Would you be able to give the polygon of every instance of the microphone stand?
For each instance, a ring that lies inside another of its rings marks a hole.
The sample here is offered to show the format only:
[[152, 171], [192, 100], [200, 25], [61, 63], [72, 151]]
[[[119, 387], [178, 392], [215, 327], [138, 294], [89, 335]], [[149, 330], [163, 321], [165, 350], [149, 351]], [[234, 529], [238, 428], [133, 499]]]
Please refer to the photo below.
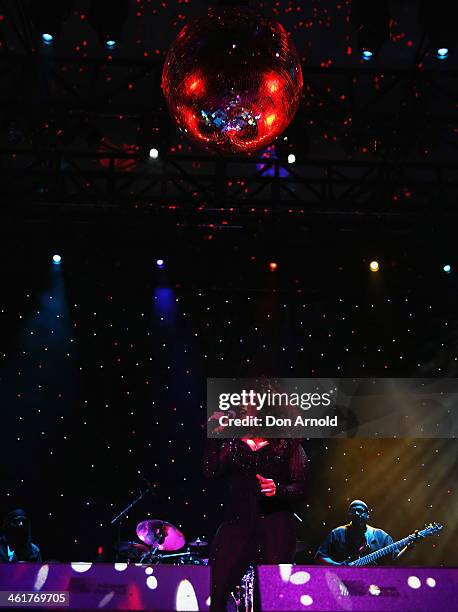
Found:
[[151, 490], [151, 488], [148, 488], [144, 491], [140, 491], [140, 494], [122, 510], [110, 521], [110, 525], [116, 525], [116, 523], [118, 527], [117, 534], [117, 542], [116, 561], [120, 560], [119, 559], [119, 552], [121, 540], [121, 531], [122, 521], [123, 517], [147, 495]]

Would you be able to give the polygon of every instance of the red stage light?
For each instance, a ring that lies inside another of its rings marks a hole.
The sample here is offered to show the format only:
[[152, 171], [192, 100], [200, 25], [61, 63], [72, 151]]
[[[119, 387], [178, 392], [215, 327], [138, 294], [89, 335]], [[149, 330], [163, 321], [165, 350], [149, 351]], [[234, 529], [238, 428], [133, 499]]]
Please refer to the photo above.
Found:
[[272, 272], [276, 271], [278, 268], [278, 264], [275, 262], [270, 262], [269, 267]]
[[163, 70], [162, 87], [171, 114], [181, 130], [192, 140], [217, 153], [226, 154], [245, 154], [265, 147], [284, 131], [294, 117], [300, 101], [303, 82], [299, 56], [288, 34], [280, 24], [258, 15], [246, 7], [227, 7], [218, 9], [209, 9], [208, 15], [189, 22], [178, 35], [168, 52]]

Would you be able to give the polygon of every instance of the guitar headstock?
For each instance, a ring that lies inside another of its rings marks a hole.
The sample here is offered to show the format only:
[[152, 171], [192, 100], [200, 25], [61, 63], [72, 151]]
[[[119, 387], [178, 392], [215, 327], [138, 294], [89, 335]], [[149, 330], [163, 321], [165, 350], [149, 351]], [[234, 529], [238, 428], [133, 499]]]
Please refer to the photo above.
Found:
[[438, 523], [433, 523], [435, 524], [429, 523], [431, 524], [426, 525], [424, 529], [420, 531], [416, 532], [416, 537], [419, 538], [427, 537], [435, 534], [439, 532], [443, 529], [443, 525]]

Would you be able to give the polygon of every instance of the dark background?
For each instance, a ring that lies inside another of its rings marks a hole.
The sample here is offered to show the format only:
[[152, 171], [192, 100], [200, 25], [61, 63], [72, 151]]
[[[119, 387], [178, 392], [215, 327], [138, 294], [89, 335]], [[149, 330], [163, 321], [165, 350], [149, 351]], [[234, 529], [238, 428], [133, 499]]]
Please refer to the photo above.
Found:
[[[173, 259], [166, 271], [154, 271], [152, 252], [103, 248], [95, 252], [65, 252], [61, 268], [49, 265], [49, 252], [29, 247], [23, 257], [3, 258], [2, 273], [6, 288], [1, 304], [2, 510], [19, 504], [25, 506], [33, 516], [35, 537], [48, 559], [94, 559], [98, 545], [110, 543], [116, 536], [106, 524], [145, 484], [142, 477], [156, 484], [158, 498], [147, 497], [124, 523], [122, 539], [135, 539], [135, 524], [148, 516], [163, 518], [181, 526], [189, 540], [198, 535], [211, 536], [221, 513], [219, 488], [202, 479], [206, 376], [262, 375], [302, 377], [351, 376], [456, 376], [456, 320], [453, 284], [439, 283], [430, 297], [373, 286], [374, 277], [361, 266], [359, 279], [348, 275], [346, 293], [334, 290], [332, 275], [325, 283], [329, 288], [312, 291], [307, 275], [297, 284], [279, 271], [273, 275], [264, 264], [247, 258], [243, 267], [216, 249], [208, 249], [206, 262], [190, 247], [175, 270]], [[399, 539], [431, 520], [447, 525], [441, 537], [422, 542], [404, 562], [423, 564], [456, 564], [456, 550], [451, 536], [456, 526], [456, 440], [432, 439], [382, 440], [306, 440], [304, 446], [310, 459], [311, 480], [308, 499], [296, 509], [304, 521], [299, 533], [312, 551], [330, 528], [343, 522], [349, 500], [362, 497], [374, 509], [373, 522]], [[215, 260], [219, 267], [216, 277], [211, 273]]]
[[[109, 54], [86, 19], [89, 2], [75, 2], [54, 46], [43, 48], [30, 2], [1, 3], [0, 268], [3, 289], [0, 300], [0, 514], [19, 504], [32, 515], [34, 536], [46, 559], [94, 560], [101, 544], [110, 552], [117, 536], [108, 521], [151, 480], [158, 497], [147, 497], [123, 524], [121, 539], [135, 539], [135, 524], [148, 517], [161, 518], [180, 526], [188, 539], [212, 535], [222, 512], [218, 487], [202, 479], [206, 377], [257, 376], [296, 377], [457, 376], [457, 280], [441, 271], [444, 264], [456, 265], [456, 151], [458, 127], [456, 108], [456, 52], [444, 63], [436, 60], [425, 24], [418, 20], [419, 2], [391, 2], [390, 36], [372, 65], [360, 61], [350, 2], [253, 2], [254, 7], [280, 20], [291, 32], [303, 60], [305, 86], [303, 104], [289, 132], [291, 150], [278, 143], [260, 155], [280, 165], [278, 181], [254, 159], [238, 163], [214, 159], [191, 146], [172, 126], [164, 109], [158, 79], [166, 50], [188, 18], [207, 9], [203, 2], [131, 2], [121, 44]], [[308, 547], [298, 560], [308, 563], [328, 530], [345, 521], [348, 502], [362, 497], [373, 509], [371, 522], [398, 539], [434, 520], [446, 525], [442, 535], [419, 544], [399, 562], [410, 565], [458, 565], [458, 557], [452, 535], [457, 531], [457, 442], [445, 439], [373, 440], [305, 440], [311, 475], [308, 499], [296, 508], [303, 521], [299, 534]], [[150, 146], [160, 147], [160, 159], [155, 165], [147, 158]], [[298, 154], [294, 169], [285, 164], [288, 150]], [[50, 264], [54, 251], [64, 256], [60, 268]], [[376, 257], [382, 270], [372, 275], [367, 266]], [[163, 256], [166, 268], [158, 272], [154, 261]], [[201, 178], [211, 162], [212, 180]], [[270, 260], [279, 263], [276, 273], [269, 270]], [[267, 191], [257, 192], [259, 176]]]

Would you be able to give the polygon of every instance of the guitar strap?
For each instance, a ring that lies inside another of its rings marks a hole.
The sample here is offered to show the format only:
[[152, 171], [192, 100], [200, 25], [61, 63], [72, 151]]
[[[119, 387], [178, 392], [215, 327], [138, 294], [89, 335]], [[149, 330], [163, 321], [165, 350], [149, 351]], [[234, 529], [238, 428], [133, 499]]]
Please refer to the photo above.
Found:
[[373, 528], [369, 525], [367, 525], [365, 535], [366, 543], [369, 549], [372, 550], [371, 543], [373, 539], [374, 533], [374, 532]]

